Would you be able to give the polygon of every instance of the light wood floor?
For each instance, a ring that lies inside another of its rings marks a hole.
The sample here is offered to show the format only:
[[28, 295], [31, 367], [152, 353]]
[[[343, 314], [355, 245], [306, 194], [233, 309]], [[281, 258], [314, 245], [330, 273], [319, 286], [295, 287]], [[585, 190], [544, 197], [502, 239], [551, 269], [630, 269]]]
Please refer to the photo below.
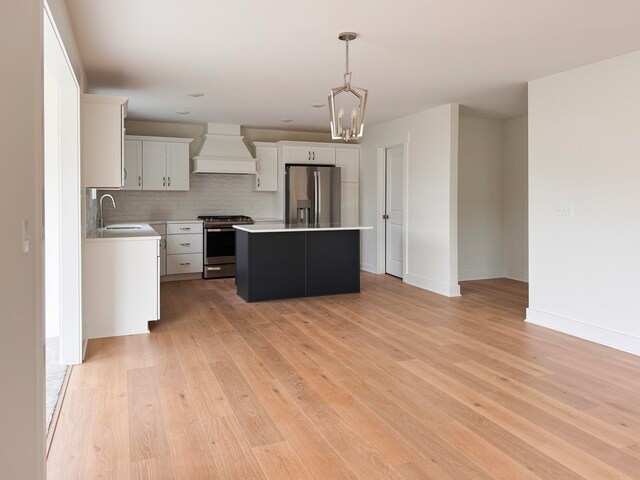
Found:
[[449, 299], [405, 285], [392, 277], [363, 274], [361, 295], [247, 304], [235, 296], [233, 281], [188, 281], [162, 284], [162, 319], [150, 334], [90, 341], [86, 363], [73, 370], [48, 459], [49, 479], [281, 479], [364, 480], [387, 479], [599, 479], [640, 478], [640, 358], [522, 322], [528, 293], [525, 284], [504, 279], [464, 283], [462, 298]]

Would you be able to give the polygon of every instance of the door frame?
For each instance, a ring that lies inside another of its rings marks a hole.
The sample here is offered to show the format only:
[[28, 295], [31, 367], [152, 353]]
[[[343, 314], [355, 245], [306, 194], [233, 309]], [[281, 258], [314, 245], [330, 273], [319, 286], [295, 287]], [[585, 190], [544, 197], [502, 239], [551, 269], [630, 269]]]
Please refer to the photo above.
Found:
[[59, 189], [57, 193], [59, 198], [59, 256], [60, 264], [59, 283], [67, 287], [64, 291], [60, 290], [59, 301], [60, 322], [59, 327], [59, 343], [60, 363], [69, 365], [82, 363], [83, 351], [82, 271], [82, 218], [84, 197], [81, 193], [80, 130], [80, 83], [76, 75], [48, 4], [43, 1], [43, 53], [44, 61], [58, 86], [59, 103], [58, 116], [58, 153]]
[[386, 149], [400, 146], [403, 147], [403, 177], [402, 181], [403, 197], [403, 232], [402, 236], [403, 252], [403, 265], [402, 270], [404, 283], [407, 275], [408, 265], [408, 186], [409, 170], [408, 165], [410, 137], [408, 133], [378, 139], [374, 144], [377, 152], [377, 219], [376, 223], [378, 239], [377, 243], [378, 247], [377, 258], [377, 274], [386, 274], [386, 235], [385, 220], [382, 218], [386, 211]]

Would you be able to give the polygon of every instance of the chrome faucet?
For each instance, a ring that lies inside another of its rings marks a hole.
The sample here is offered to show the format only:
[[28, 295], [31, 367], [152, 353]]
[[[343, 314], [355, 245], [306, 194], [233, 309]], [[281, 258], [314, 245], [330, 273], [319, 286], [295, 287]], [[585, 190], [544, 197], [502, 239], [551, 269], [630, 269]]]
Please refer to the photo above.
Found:
[[105, 195], [102, 195], [99, 201], [100, 209], [100, 216], [98, 220], [98, 228], [104, 228], [103, 207], [103, 199], [106, 197], [110, 198], [112, 202], [114, 208], [116, 208], [116, 203], [112, 195], [108, 194], [103, 194]]

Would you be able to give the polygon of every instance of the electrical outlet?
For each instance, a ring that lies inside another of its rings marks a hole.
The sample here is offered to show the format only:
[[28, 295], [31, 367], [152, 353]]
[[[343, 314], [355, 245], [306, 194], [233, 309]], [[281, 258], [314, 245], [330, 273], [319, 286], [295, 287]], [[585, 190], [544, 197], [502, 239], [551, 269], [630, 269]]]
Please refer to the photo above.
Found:
[[556, 216], [573, 216], [573, 208], [572, 203], [557, 203], [556, 208]]

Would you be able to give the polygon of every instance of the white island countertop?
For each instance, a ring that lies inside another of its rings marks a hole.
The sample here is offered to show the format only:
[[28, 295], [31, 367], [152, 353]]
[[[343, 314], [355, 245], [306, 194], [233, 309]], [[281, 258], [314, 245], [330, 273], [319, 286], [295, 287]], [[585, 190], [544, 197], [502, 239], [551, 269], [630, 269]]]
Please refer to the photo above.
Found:
[[322, 231], [370, 230], [374, 228], [370, 226], [340, 224], [324, 224], [314, 225], [296, 224], [274, 223], [259, 223], [261, 224], [245, 225], [234, 225], [234, 229], [245, 231], [251, 233], [265, 233], [288, 232]]
[[141, 228], [121, 228], [113, 229], [103, 228], [99, 228], [88, 230], [86, 236], [86, 240], [120, 240], [124, 239], [129, 240], [151, 240], [155, 239], [160, 240], [160, 236], [158, 234], [149, 224], [143, 223], [133, 223], [129, 224], [115, 224], [114, 226], [136, 225]]

